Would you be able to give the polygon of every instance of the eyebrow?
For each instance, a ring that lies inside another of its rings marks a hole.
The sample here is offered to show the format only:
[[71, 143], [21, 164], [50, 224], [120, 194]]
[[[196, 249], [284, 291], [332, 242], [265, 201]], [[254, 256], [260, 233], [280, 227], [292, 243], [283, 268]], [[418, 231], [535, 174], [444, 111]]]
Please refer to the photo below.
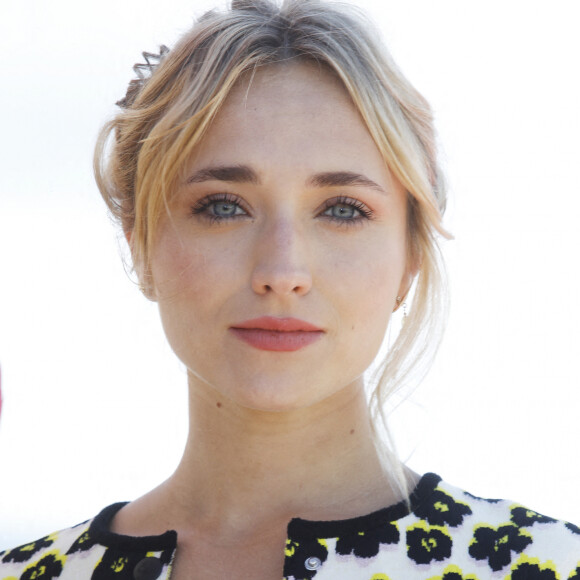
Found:
[[327, 172], [315, 174], [308, 180], [307, 184], [317, 187], [353, 186], [369, 187], [383, 193], [387, 193], [382, 187], [372, 180], [361, 174], [350, 172], [340, 171], [342, 172]]
[[[198, 183], [214, 180], [235, 183], [250, 183], [258, 185], [260, 182], [258, 175], [251, 167], [244, 165], [235, 165], [233, 166], [219, 166], [203, 168], [197, 171], [187, 179], [187, 184]], [[385, 194], [387, 193], [384, 188], [369, 178], [359, 173], [343, 171], [317, 173], [313, 175], [307, 180], [306, 184], [313, 187], [338, 187], [353, 186], [368, 187]]]
[[223, 166], [209, 167], [201, 169], [196, 172], [187, 179], [187, 184], [195, 183], [199, 183], [212, 180], [223, 181], [237, 183], [248, 183], [259, 184], [259, 179], [257, 173], [249, 167], [244, 165], [237, 165], [233, 166]]

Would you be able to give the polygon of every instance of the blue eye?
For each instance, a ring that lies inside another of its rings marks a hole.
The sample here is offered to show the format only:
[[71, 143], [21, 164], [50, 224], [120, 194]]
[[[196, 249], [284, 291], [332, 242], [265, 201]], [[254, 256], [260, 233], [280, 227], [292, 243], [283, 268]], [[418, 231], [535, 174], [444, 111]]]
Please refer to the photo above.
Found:
[[341, 219], [352, 219], [360, 216], [361, 212], [356, 208], [352, 205], [342, 203], [338, 203], [327, 209], [323, 214], [334, 218]]
[[230, 217], [244, 213], [241, 209], [238, 204], [230, 202], [224, 202], [223, 201], [210, 203], [208, 208], [214, 216], [219, 217], [225, 218]]
[[240, 217], [248, 215], [248, 212], [244, 209], [242, 201], [236, 196], [224, 193], [222, 194], [216, 194], [208, 196], [198, 201], [191, 209], [191, 213], [212, 222], [223, 222]]
[[362, 224], [365, 220], [373, 219], [373, 211], [371, 210], [358, 200], [346, 197], [341, 197], [327, 200], [324, 205], [325, 207], [320, 215], [331, 220], [339, 224]]

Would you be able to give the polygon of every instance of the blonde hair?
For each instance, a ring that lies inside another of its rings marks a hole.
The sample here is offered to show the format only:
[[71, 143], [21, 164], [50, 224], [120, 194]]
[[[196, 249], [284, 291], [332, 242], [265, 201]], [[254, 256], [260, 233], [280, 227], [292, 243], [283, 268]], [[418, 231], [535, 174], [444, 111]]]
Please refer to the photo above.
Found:
[[[427, 370], [438, 345], [446, 310], [444, 275], [437, 238], [449, 236], [441, 223], [446, 201], [446, 193], [437, 155], [431, 108], [426, 101], [405, 78], [380, 42], [372, 24], [355, 7], [316, 0], [284, 0], [280, 6], [268, 0], [233, 0], [228, 11], [209, 11], [185, 34], [170, 52], [164, 46], [159, 56], [143, 53], [148, 63], [134, 67], [140, 78], [132, 82], [125, 98], [119, 102], [123, 110], [103, 128], [95, 151], [95, 174], [100, 191], [114, 217], [130, 237], [133, 264], [145, 289], [150, 283], [149, 261], [159, 219], [166, 212], [167, 201], [185, 163], [211, 123], [232, 88], [243, 75], [261, 66], [272, 65], [289, 59], [321, 65], [338, 77], [350, 95], [390, 170], [408, 192], [409, 260], [419, 266], [406, 323], [378, 368], [369, 401], [375, 422], [384, 423], [384, 403], [394, 391], [409, 380], [411, 372], [421, 375]], [[391, 457], [390, 465], [401, 488], [402, 472], [400, 464]]]

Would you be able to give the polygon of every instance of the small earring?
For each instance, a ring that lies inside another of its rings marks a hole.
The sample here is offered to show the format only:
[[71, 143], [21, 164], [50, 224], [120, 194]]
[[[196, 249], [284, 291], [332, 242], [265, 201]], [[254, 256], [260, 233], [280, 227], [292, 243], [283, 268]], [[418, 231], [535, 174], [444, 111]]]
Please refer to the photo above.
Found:
[[138, 287], [140, 291], [146, 298], [150, 300], [152, 299], [151, 294], [151, 287], [143, 283], [139, 283]]
[[396, 299], [397, 307], [395, 311], [399, 309], [402, 303], [403, 311], [403, 316], [401, 324], [404, 325], [407, 317], [407, 305], [405, 300], [404, 302], [402, 296], [397, 296]]

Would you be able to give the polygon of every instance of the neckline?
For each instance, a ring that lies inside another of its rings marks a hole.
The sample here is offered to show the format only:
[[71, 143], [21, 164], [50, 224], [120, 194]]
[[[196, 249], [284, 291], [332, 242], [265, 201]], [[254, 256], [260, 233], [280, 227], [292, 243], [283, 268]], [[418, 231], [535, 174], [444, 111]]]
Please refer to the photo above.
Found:
[[[407, 500], [404, 500], [371, 513], [343, 520], [332, 520], [318, 521], [294, 518], [289, 523], [287, 529], [287, 537], [295, 539], [300, 538], [308, 539], [336, 537], [358, 531], [369, 530], [405, 517], [429, 500], [442, 478], [434, 473], [426, 473], [421, 478]], [[119, 534], [110, 531], [110, 525], [117, 512], [130, 502], [118, 502], [103, 509], [91, 522], [88, 531], [88, 535], [93, 542], [107, 547], [113, 547], [128, 551], [156, 551], [175, 550], [177, 543], [177, 531], [169, 530], [160, 535], [150, 536], [131, 536]]]
[[113, 547], [121, 549], [125, 551], [156, 551], [175, 550], [177, 543], [177, 532], [174, 530], [169, 530], [160, 535], [146, 536], [131, 536], [115, 533], [109, 530], [113, 519], [117, 512], [130, 502], [125, 501], [110, 505], [102, 510], [92, 521], [89, 527], [88, 532], [89, 538], [95, 543], [108, 547]]
[[442, 479], [439, 475], [432, 473], [426, 473], [421, 478], [408, 498], [397, 503], [380, 509], [371, 513], [351, 518], [340, 520], [330, 520], [318, 521], [295, 518], [291, 520], [288, 526], [288, 538], [298, 539], [298, 537], [306, 539], [339, 537], [355, 532], [370, 530], [401, 519], [407, 516], [428, 501]]

